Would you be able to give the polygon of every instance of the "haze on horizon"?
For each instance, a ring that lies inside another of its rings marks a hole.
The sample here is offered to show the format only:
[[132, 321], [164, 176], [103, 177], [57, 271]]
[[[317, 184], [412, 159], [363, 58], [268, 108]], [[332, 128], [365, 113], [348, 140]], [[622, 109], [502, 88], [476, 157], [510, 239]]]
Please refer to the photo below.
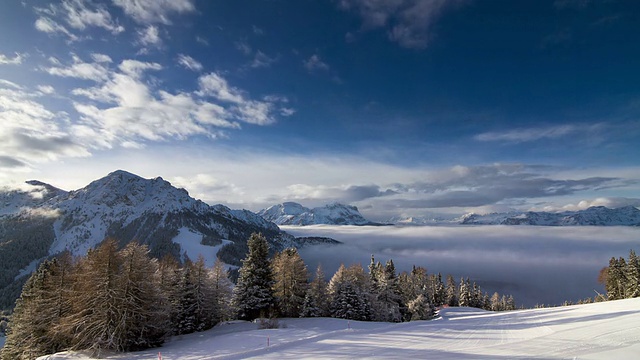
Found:
[[33, 178], [67, 190], [77, 189], [119, 168], [149, 178], [161, 176], [203, 201], [256, 211], [279, 202], [294, 201], [310, 207], [336, 201], [358, 206], [364, 216], [377, 222], [395, 216], [439, 216], [472, 212], [581, 209], [592, 205], [639, 206], [640, 72], [640, 46], [633, 35], [640, 33], [640, 3], [625, 1], [556, 0], [536, 1], [423, 0], [373, 1], [369, 0], [307, 1], [103, 0], [8, 1], [0, 4], [0, 186], [12, 186]]

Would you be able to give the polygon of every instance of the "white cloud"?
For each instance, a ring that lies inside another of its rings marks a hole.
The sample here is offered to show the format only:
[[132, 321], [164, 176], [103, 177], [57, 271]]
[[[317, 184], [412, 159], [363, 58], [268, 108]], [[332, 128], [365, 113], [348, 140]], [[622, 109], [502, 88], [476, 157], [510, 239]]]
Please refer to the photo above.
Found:
[[50, 95], [55, 93], [55, 88], [54, 90], [53, 86], [47, 85], [39, 85], [38, 84], [37, 89], [44, 94]]
[[388, 0], [384, 1], [378, 0], [341, 0], [338, 5], [344, 10], [357, 12], [363, 21], [363, 31], [383, 27], [387, 29], [390, 40], [397, 42], [403, 47], [420, 49], [427, 47], [434, 24], [446, 9], [463, 4], [466, 0]]
[[314, 54], [308, 59], [304, 61], [303, 62], [305, 68], [309, 71], [314, 71], [318, 70], [327, 71], [329, 70], [329, 65], [322, 61], [318, 55]]
[[7, 65], [5, 64], [14, 65], [20, 65], [26, 56], [25, 54], [17, 53], [15, 53], [15, 56], [11, 58], [11, 57], [5, 55], [0, 53], [0, 65]]
[[144, 24], [158, 23], [170, 25], [169, 15], [176, 13], [187, 13], [195, 11], [195, 7], [192, 0], [113, 0], [115, 5], [121, 7], [125, 13], [139, 23]]
[[162, 40], [159, 35], [159, 30], [157, 26], [150, 25], [142, 30], [138, 30], [138, 35], [140, 44], [147, 46], [151, 45], [156, 47], [160, 47], [162, 43]]
[[244, 102], [244, 98], [239, 89], [229, 86], [226, 80], [218, 73], [210, 73], [200, 77], [199, 80], [200, 92], [204, 95], [212, 96], [219, 100], [238, 104]]
[[47, 17], [39, 17], [34, 24], [36, 29], [43, 32], [51, 34], [60, 33], [64, 34], [68, 37], [70, 41], [76, 41], [80, 39], [77, 36], [73, 34], [66, 28], [55, 21]]
[[122, 72], [134, 78], [139, 78], [142, 74], [148, 70], [161, 70], [162, 66], [157, 63], [143, 62], [136, 60], [124, 60], [118, 67]]
[[65, 115], [61, 113], [54, 113], [48, 110], [41, 104], [32, 99], [39, 94], [32, 94], [21, 88], [16, 88], [12, 86], [4, 87], [5, 83], [0, 83], [0, 156], [3, 168], [23, 169], [34, 163], [55, 160], [61, 157], [89, 156], [87, 149], [71, 137], [60, 124], [65, 122]]
[[45, 69], [46, 72], [55, 76], [76, 78], [90, 80], [97, 82], [103, 81], [108, 78], [108, 69], [104, 63], [87, 63], [82, 61], [78, 56], [74, 55], [73, 58], [73, 64], [67, 67], [61, 66], [53, 66]]
[[178, 54], [178, 63], [184, 67], [190, 70], [196, 71], [197, 72], [202, 71], [203, 67], [203, 65], [199, 62], [193, 58], [187, 55], [182, 54]]
[[547, 139], [557, 139], [577, 134], [593, 133], [591, 134], [601, 133], [608, 125], [600, 123], [594, 124], [585, 124], [580, 126], [572, 125], [559, 125], [543, 127], [526, 128], [493, 132], [487, 132], [476, 135], [473, 139], [480, 141], [498, 141], [512, 143], [518, 143], [535, 141]]
[[96, 53], [92, 53], [91, 56], [94, 61], [94, 62], [101, 63], [111, 63], [112, 61], [111, 57], [105, 54]]
[[116, 23], [112, 20], [111, 15], [103, 5], [96, 5], [90, 1], [74, 0], [63, 0], [61, 5], [56, 8], [63, 13], [67, 24], [73, 28], [80, 30], [84, 30], [90, 26], [99, 27], [109, 31], [114, 34], [122, 33], [125, 29], [122, 26]]
[[96, 27], [104, 29], [115, 35], [123, 32], [126, 29], [112, 19], [111, 15], [104, 4], [97, 4], [89, 0], [62, 0], [60, 4], [51, 4], [46, 7], [35, 7], [34, 10], [39, 16], [35, 24], [37, 30], [51, 34], [56, 33], [61, 33], [67, 36], [70, 41], [76, 41], [80, 39], [77, 35], [73, 34], [68, 28], [61, 24], [61, 21], [65, 23], [71, 28], [79, 31], [83, 31], [90, 27]]

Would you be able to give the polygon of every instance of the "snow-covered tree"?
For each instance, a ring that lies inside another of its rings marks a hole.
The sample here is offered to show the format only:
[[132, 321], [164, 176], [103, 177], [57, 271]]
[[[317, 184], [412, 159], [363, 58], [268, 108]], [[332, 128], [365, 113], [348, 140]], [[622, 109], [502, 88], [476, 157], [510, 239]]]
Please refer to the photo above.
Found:
[[460, 282], [459, 293], [459, 306], [463, 307], [467, 307], [472, 306], [472, 298], [471, 287], [470, 282], [468, 278], [467, 279], [461, 278]]
[[458, 299], [457, 286], [454, 279], [452, 275], [448, 275], [447, 278], [447, 282], [445, 292], [445, 303], [449, 306], [458, 306]]
[[273, 293], [273, 276], [270, 261], [268, 255], [268, 243], [263, 235], [253, 233], [248, 240], [248, 253], [239, 271], [238, 283], [234, 289], [233, 300], [233, 304], [237, 311], [237, 315], [239, 319], [252, 320], [262, 316], [266, 316], [274, 309], [275, 303], [275, 299]]
[[346, 268], [342, 264], [336, 272], [329, 283], [329, 295], [331, 299], [330, 308], [330, 312], [333, 317], [356, 320], [371, 320], [371, 306], [369, 300], [371, 296], [368, 290], [369, 285], [369, 281], [359, 263]]
[[370, 278], [375, 279], [376, 286], [371, 289], [373, 297], [372, 305], [373, 319], [378, 321], [399, 322], [403, 319], [403, 314], [406, 310], [401, 298], [400, 291], [393, 261], [389, 259], [383, 268], [375, 266], [374, 271], [378, 274], [374, 275], [370, 274]]
[[625, 272], [627, 283], [626, 290], [626, 298], [631, 298], [640, 297], [640, 260], [636, 254], [634, 250], [630, 250], [629, 256], [626, 267]]
[[295, 248], [288, 248], [275, 255], [272, 264], [274, 283], [273, 289], [280, 315], [286, 317], [297, 317], [301, 313], [308, 285], [308, 279], [307, 268], [302, 259]]

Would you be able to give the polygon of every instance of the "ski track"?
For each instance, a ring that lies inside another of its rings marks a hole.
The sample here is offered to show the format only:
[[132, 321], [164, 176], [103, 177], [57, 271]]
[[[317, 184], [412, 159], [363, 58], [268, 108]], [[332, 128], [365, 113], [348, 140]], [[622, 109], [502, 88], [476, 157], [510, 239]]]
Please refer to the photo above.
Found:
[[[258, 324], [246, 322], [225, 323], [205, 332], [174, 337], [162, 347], [134, 353], [116, 354], [104, 358], [140, 360], [157, 359], [160, 351], [164, 360], [229, 359], [477, 359], [636, 359], [640, 353], [640, 298], [593, 304], [495, 313], [471, 308], [450, 308], [441, 310], [439, 317], [433, 320], [402, 323], [384, 323], [352, 321], [328, 318], [296, 319], [280, 319], [281, 329], [258, 330]], [[63, 353], [40, 358], [50, 360], [89, 359], [79, 353]]]

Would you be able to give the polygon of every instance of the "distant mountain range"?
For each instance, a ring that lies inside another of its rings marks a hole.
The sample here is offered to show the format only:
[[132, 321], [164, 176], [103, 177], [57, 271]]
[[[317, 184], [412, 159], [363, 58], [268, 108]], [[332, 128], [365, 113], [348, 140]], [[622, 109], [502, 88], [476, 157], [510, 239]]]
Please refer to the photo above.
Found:
[[553, 212], [518, 212], [481, 214], [469, 213], [457, 218], [445, 219], [422, 218], [418, 217], [393, 218], [385, 223], [400, 225], [432, 225], [451, 224], [474, 225], [521, 225], [544, 226], [640, 226], [640, 210], [632, 206], [611, 209], [603, 206], [599, 206], [577, 211]]
[[596, 206], [584, 210], [574, 211], [568, 211], [555, 213], [547, 212], [500, 213], [489, 214], [485, 215], [471, 214], [465, 215], [458, 220], [459, 224], [498, 225], [529, 225], [552, 226], [640, 226], [640, 210], [635, 207], [630, 206], [612, 209], [602, 206]]
[[259, 211], [257, 214], [266, 220], [279, 225], [297, 225], [302, 226], [320, 224], [343, 225], [380, 225], [380, 224], [372, 222], [364, 218], [355, 206], [334, 203], [323, 206], [310, 209], [294, 202], [284, 202]]
[[[177, 188], [161, 178], [145, 179], [133, 174], [119, 170], [92, 182], [84, 188], [73, 191], [65, 191], [39, 181], [30, 181], [20, 190], [0, 190], [0, 296], [20, 289], [13, 282], [31, 272], [39, 261], [64, 251], [81, 256], [108, 237], [116, 238], [122, 245], [134, 240], [149, 246], [151, 255], [159, 257], [169, 254], [183, 260], [186, 250], [178, 242], [178, 236], [190, 235], [189, 241], [211, 246], [212, 252], [216, 245], [217, 255], [227, 264], [240, 265], [247, 251], [246, 241], [253, 232], [262, 233], [267, 239], [273, 251], [279, 251], [287, 247], [299, 247], [323, 243], [339, 243], [335, 240], [324, 238], [297, 238], [280, 230], [277, 225], [247, 210], [232, 210], [223, 205], [210, 205], [190, 197], [186, 190]], [[0, 308], [7, 306], [0, 300]]]

